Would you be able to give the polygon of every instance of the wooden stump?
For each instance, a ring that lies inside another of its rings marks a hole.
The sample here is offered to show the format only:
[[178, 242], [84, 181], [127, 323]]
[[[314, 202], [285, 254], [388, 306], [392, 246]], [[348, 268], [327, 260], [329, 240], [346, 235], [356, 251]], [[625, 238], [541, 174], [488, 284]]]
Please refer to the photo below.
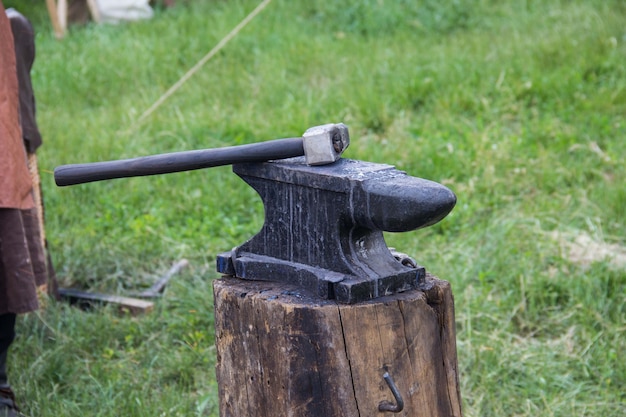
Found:
[[[343, 305], [332, 301], [316, 299], [293, 286], [269, 282], [247, 281], [229, 277], [214, 281], [217, 372], [220, 402], [220, 416], [255, 416], [260, 417], [293, 416], [329, 417], [404, 416], [432, 417], [445, 416], [461, 416], [461, 404], [458, 380], [453, 299], [449, 283], [427, 275], [427, 289], [407, 292], [353, 305]], [[400, 413], [379, 412], [381, 402], [395, 403], [394, 397], [382, 376], [387, 370], [404, 400], [404, 408]]]

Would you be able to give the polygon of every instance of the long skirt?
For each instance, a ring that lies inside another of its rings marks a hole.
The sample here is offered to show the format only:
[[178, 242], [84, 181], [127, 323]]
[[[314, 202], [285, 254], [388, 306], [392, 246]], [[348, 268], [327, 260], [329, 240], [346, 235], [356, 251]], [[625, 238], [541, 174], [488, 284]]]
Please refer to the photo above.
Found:
[[38, 306], [37, 287], [46, 283], [48, 275], [45, 251], [43, 247], [38, 217], [36, 208], [25, 210], [0, 208], [0, 314], [10, 313], [19, 314], [36, 310]]

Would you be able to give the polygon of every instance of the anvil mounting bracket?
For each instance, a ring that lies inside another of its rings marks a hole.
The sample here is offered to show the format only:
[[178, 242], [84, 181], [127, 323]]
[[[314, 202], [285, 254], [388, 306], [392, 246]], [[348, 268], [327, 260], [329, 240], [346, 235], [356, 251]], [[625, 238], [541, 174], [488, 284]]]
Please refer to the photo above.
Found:
[[456, 197], [448, 188], [435, 182], [410, 176], [390, 165], [343, 159], [325, 166], [308, 166], [303, 157], [277, 161], [235, 164], [232, 170], [256, 190], [263, 200], [265, 211], [265, 222], [260, 232], [243, 244], [217, 257], [217, 271], [244, 279], [294, 283], [324, 299], [334, 299], [342, 303], [354, 303], [417, 288], [425, 277], [424, 267], [408, 266], [397, 260], [385, 243], [383, 232], [402, 232], [429, 226], [444, 218], [456, 204]]

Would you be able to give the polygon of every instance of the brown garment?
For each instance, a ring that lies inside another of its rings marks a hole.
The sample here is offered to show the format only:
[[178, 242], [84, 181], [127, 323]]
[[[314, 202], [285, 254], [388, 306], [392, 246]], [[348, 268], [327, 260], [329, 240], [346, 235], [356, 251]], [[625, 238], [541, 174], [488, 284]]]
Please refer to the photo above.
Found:
[[28, 209], [33, 207], [32, 190], [32, 183], [26, 162], [26, 153], [22, 141], [22, 135], [19, 120], [18, 84], [12, 32], [3, 6], [0, 1], [0, 208], [11, 208]]
[[0, 314], [11, 313], [24, 313], [36, 309], [38, 305], [36, 286], [45, 281], [47, 276], [45, 254], [41, 242], [40, 229], [32, 196], [33, 190], [32, 181], [28, 168], [20, 123], [18, 81], [13, 39], [10, 23], [0, 0]]
[[36, 287], [45, 283], [48, 277], [44, 252], [41, 248], [38, 219], [35, 208], [27, 210], [9, 209], [0, 209], [0, 269], [0, 314], [10, 313], [21, 314], [38, 309], [38, 300], [36, 292]]
[[[46, 290], [50, 296], [58, 299], [58, 287], [56, 276], [50, 256], [47, 250], [47, 243], [44, 230], [44, 209], [43, 198], [37, 163], [36, 150], [42, 145], [42, 138], [36, 120], [36, 102], [30, 75], [35, 59], [35, 33], [31, 22], [24, 16], [14, 9], [7, 9], [6, 13], [9, 18], [13, 35], [19, 88], [20, 118], [24, 145], [27, 151], [28, 165], [31, 176], [33, 188], [33, 195], [39, 228], [34, 228], [34, 224], [31, 232], [26, 233], [39, 289]], [[43, 286], [39, 285], [42, 281], [42, 275], [44, 271], [44, 265], [38, 265], [34, 262], [42, 260], [42, 255], [46, 255], [46, 262], [48, 277], [48, 282]], [[33, 240], [36, 234], [39, 235], [41, 244], [37, 246]]]

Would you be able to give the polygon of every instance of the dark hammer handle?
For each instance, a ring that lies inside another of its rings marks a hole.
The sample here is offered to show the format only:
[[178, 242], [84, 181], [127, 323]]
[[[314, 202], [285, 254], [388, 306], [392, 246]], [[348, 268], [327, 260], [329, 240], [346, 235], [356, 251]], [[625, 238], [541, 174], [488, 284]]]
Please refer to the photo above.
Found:
[[66, 186], [110, 179], [165, 174], [247, 162], [260, 162], [277, 159], [282, 159], [304, 155], [303, 143], [302, 138], [288, 138], [256, 143], [220, 148], [170, 153], [122, 160], [80, 164], [63, 165], [55, 168], [54, 173], [55, 181], [58, 186]]

